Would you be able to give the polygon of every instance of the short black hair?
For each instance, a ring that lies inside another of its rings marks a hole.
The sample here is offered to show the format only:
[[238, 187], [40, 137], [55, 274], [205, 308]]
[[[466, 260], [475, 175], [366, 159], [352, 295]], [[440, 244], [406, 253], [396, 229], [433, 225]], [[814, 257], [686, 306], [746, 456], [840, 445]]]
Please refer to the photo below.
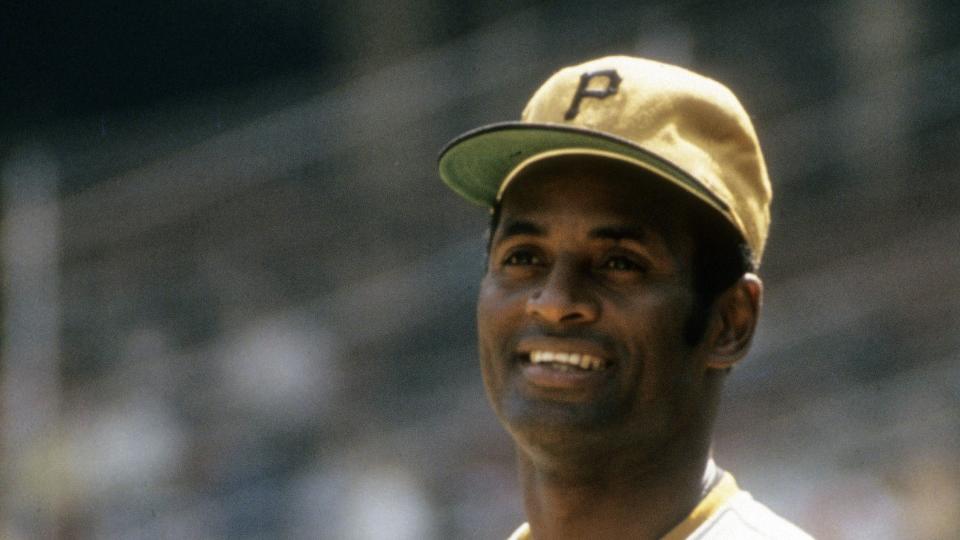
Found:
[[752, 251], [746, 242], [726, 219], [710, 208], [705, 207], [700, 211], [694, 212], [691, 220], [694, 242], [694, 250], [692, 263], [694, 292], [697, 303], [687, 323], [686, 336], [689, 343], [699, 342], [706, 330], [710, 309], [718, 297], [747, 273], [756, 271]]

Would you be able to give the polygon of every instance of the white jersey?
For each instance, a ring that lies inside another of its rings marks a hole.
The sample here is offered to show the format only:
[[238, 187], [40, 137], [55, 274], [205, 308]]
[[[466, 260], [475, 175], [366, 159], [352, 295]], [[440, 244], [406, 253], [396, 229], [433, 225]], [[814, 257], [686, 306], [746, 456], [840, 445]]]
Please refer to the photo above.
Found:
[[[739, 489], [733, 476], [725, 472], [720, 481], [701, 501], [687, 517], [665, 536], [664, 540], [813, 540], [810, 536], [791, 523], [772, 512], [769, 508], [758, 502], [747, 492]], [[509, 540], [532, 540], [529, 525], [525, 523], [510, 536]]]

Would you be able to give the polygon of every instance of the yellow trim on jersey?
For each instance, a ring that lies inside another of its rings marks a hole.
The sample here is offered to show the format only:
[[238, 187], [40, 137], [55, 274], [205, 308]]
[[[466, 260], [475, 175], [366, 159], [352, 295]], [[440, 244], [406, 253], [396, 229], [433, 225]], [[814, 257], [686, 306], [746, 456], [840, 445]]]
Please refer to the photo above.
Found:
[[[734, 496], [740, 491], [733, 476], [728, 473], [724, 472], [720, 481], [698, 504], [685, 519], [670, 531], [662, 540], [680, 540], [685, 539], [710, 518]], [[529, 524], [524, 522], [507, 540], [532, 540]]]
[[699, 503], [684, 520], [662, 538], [662, 540], [679, 540], [686, 539], [730, 500], [740, 490], [731, 474], [724, 472], [720, 481]]

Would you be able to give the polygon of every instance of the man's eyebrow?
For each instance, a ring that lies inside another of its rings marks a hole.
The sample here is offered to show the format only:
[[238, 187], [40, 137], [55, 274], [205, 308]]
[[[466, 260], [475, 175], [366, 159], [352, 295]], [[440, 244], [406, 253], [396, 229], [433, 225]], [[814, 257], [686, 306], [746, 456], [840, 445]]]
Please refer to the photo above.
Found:
[[633, 240], [641, 243], [649, 237], [647, 230], [641, 226], [631, 226], [609, 226], [596, 228], [590, 231], [589, 237], [599, 239], [608, 239], [617, 241], [622, 240]]
[[522, 235], [533, 236], [545, 236], [546, 234], [543, 228], [530, 221], [524, 220], [510, 220], [504, 224], [501, 239]]

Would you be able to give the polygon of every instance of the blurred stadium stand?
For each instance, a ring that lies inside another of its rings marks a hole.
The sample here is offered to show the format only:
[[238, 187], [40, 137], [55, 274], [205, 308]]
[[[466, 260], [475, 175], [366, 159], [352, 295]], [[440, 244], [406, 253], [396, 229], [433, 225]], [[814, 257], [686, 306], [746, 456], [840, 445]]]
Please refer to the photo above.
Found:
[[516, 118], [529, 95], [555, 68], [606, 53], [641, 54], [686, 65], [731, 84], [754, 116], [775, 185], [773, 230], [762, 273], [768, 292], [753, 352], [731, 378], [717, 432], [716, 456], [750, 492], [821, 539], [955, 539], [960, 527], [960, 89], [960, 9], [953, 2], [902, 0], [789, 3], [753, 1], [601, 2], [442, 3], [425, 0], [332, 2], [136, 3], [124, 8], [92, 0], [68, 8], [18, 6], [0, 25], [8, 45], [0, 58], [9, 69], [0, 97], [7, 118], [0, 125], [0, 176], [3, 183], [3, 322], [0, 367], [0, 538], [265, 538], [504, 538], [522, 518], [510, 443], [486, 405], [475, 360], [473, 302], [483, 263], [484, 213], [447, 191], [435, 174], [436, 153], [450, 137], [485, 123]]

